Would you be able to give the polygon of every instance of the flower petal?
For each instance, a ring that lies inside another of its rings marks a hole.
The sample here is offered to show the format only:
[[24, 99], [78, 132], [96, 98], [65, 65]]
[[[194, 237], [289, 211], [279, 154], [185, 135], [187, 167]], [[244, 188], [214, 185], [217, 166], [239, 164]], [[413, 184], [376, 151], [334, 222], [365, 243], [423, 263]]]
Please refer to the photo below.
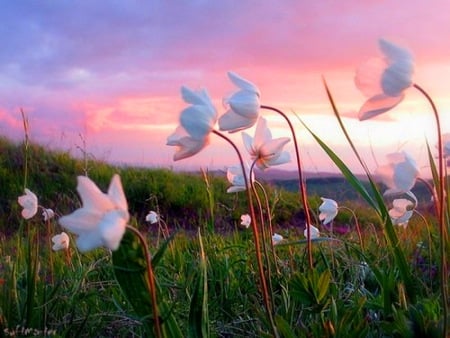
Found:
[[199, 140], [205, 137], [210, 132], [213, 127], [213, 122], [210, 116], [209, 109], [205, 106], [189, 106], [182, 111], [180, 117], [180, 124], [192, 138]]
[[204, 140], [196, 140], [192, 138], [188, 137], [184, 137], [178, 140], [178, 149], [174, 155], [173, 157], [174, 161], [176, 161], [190, 157], [196, 154], [209, 144], [209, 136]]
[[219, 125], [219, 129], [222, 131], [237, 132], [249, 128], [255, 124], [256, 119], [250, 119], [236, 113], [232, 110], [229, 110], [221, 116], [218, 121]]
[[112, 179], [110, 185], [108, 189], [108, 195], [117, 207], [122, 210], [127, 211], [128, 209], [127, 201], [124, 193], [123, 188], [119, 174], [115, 174]]
[[127, 220], [123, 218], [119, 210], [114, 210], [105, 214], [98, 226], [101, 235], [103, 246], [115, 251], [119, 246], [122, 238], [125, 232]]
[[78, 176], [77, 179], [78, 183], [77, 186], [77, 190], [79, 194], [83, 204], [83, 208], [89, 211], [102, 213], [100, 212], [108, 210], [115, 208], [112, 202], [108, 196], [102, 192], [92, 180], [85, 176]]
[[231, 71], [228, 71], [228, 76], [232, 82], [234, 84], [239, 88], [254, 92], [259, 96], [260, 96], [259, 90], [254, 84], [247, 80], [241, 77], [235, 73]]
[[94, 231], [97, 226], [97, 223], [101, 220], [102, 214], [99, 212], [92, 212], [83, 207], [76, 210], [72, 213], [68, 215], [63, 216], [58, 219], [59, 224], [66, 229], [80, 236], [82, 233]]
[[404, 94], [394, 97], [389, 96], [381, 94], [374, 96], [367, 100], [361, 108], [358, 114], [359, 121], [370, 119], [376, 116], [386, 112], [398, 105], [404, 98]]
[[388, 65], [386, 61], [382, 58], [377, 57], [370, 59], [361, 65], [356, 71], [354, 81], [356, 86], [365, 96], [370, 97], [377, 95], [383, 92], [381, 86], [381, 77]]

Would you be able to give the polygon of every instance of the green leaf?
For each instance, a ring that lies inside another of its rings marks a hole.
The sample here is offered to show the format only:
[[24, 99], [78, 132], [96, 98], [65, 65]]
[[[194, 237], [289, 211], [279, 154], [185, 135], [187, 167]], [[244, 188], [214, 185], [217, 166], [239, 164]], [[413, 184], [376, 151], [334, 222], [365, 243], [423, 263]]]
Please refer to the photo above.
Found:
[[189, 337], [209, 337], [209, 326], [208, 303], [207, 271], [207, 265], [206, 258], [203, 246], [202, 237], [199, 228], [198, 232], [198, 236], [200, 247], [200, 257], [199, 268], [194, 285], [195, 286], [190, 306], [189, 319]]

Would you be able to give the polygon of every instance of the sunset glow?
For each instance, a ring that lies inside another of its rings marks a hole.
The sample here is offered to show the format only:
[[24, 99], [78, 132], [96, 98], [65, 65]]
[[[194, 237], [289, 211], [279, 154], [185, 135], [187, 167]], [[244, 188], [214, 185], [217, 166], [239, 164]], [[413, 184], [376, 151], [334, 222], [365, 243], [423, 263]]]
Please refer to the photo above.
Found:
[[[405, 99], [395, 109], [372, 120], [360, 122], [356, 114], [366, 99], [354, 85], [355, 69], [365, 60], [379, 55], [378, 41], [382, 36], [411, 50], [415, 61], [414, 80], [429, 92], [440, 111], [443, 133], [450, 132], [450, 44], [449, 4], [446, 0], [418, 1], [303, 1], [228, 1], [224, 2], [188, 1], [113, 2], [107, 6], [98, 2], [4, 2], [0, 13], [2, 40], [0, 56], [0, 135], [22, 141], [24, 134], [20, 110], [24, 110], [29, 119], [31, 140], [49, 147], [70, 151], [77, 156], [81, 155], [79, 149], [85, 141], [87, 152], [100, 159], [115, 163], [195, 170], [201, 168], [222, 169], [237, 162], [235, 155], [221, 139], [213, 137], [211, 144], [195, 157], [173, 163], [174, 148], [166, 146], [166, 138], [177, 127], [180, 112], [185, 106], [180, 94], [180, 86], [207, 89], [220, 116], [226, 111], [221, 100], [235, 89], [227, 76], [227, 71], [233, 71], [254, 83], [260, 90], [262, 104], [277, 107], [289, 115], [296, 126], [305, 170], [316, 172], [337, 172], [335, 167], [298, 121], [297, 115], [356, 171], [360, 171], [336, 121], [322, 82], [325, 78], [350, 135], [371, 169], [384, 162], [387, 153], [402, 150], [410, 152], [426, 175], [428, 171], [426, 141], [434, 148], [437, 139], [435, 122], [428, 101], [413, 88], [407, 90]], [[283, 119], [268, 111], [263, 111], [274, 137], [290, 136]], [[240, 132], [229, 136], [244, 150]], [[293, 163], [282, 165], [279, 169], [296, 169]], [[285, 149], [293, 152], [292, 142]]]

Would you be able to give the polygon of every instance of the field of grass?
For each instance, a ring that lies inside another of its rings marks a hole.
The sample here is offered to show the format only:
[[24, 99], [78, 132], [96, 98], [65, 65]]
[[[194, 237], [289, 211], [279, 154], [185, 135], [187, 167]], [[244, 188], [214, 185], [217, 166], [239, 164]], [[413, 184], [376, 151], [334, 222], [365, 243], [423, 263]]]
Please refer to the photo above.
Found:
[[[346, 229], [341, 233], [319, 223], [320, 196], [338, 198], [332, 191], [344, 191], [343, 182], [310, 181], [309, 203], [314, 222], [320, 229], [322, 236], [312, 242], [313, 270], [308, 266], [304, 213], [296, 191], [289, 191], [273, 184], [261, 184], [260, 195], [264, 205], [261, 209], [261, 235], [264, 272], [269, 294], [270, 317], [261, 290], [252, 231], [240, 225], [240, 216], [249, 210], [244, 193], [225, 193], [229, 184], [224, 176], [214, 173], [194, 174], [173, 172], [167, 169], [116, 167], [98, 161], [74, 159], [64, 152], [50, 152], [39, 146], [16, 144], [0, 139], [0, 337], [18, 336], [97, 337], [139, 337], [156, 335], [150, 294], [143, 247], [131, 231], [127, 231], [117, 252], [102, 248], [80, 253], [71, 234], [69, 250], [52, 251], [51, 237], [63, 231], [57, 219], [81, 207], [81, 202], [76, 190], [76, 176], [87, 175], [104, 193], [114, 173], [120, 174], [131, 217], [129, 224], [142, 233], [149, 247], [156, 284], [157, 308], [162, 332], [166, 337], [270, 337], [276, 335], [283, 337], [441, 337], [444, 323], [439, 274], [439, 233], [432, 208], [416, 211], [406, 227], [394, 227], [400, 246], [394, 250], [383, 232], [383, 222], [369, 205], [352, 194], [348, 185], [339, 202], [342, 207], [334, 221], [333, 227]], [[24, 220], [17, 199], [22, 194], [25, 186], [38, 196], [40, 208], [50, 208], [55, 211], [56, 217], [45, 222], [40, 211], [31, 219]], [[150, 209], [158, 212], [159, 222], [151, 224], [145, 220]], [[281, 243], [272, 246], [271, 238], [275, 232], [285, 237]], [[405, 259], [405, 267], [397, 262], [398, 248]], [[404, 280], [405, 268], [412, 280]], [[358, 237], [357, 226], [361, 227], [362, 239]]]

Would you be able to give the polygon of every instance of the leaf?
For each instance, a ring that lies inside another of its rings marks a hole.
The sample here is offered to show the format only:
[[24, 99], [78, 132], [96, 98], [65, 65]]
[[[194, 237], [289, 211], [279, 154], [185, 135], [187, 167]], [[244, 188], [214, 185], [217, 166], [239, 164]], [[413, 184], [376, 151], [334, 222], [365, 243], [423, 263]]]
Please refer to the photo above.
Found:
[[207, 265], [200, 229], [198, 231], [198, 235], [200, 247], [200, 255], [199, 270], [195, 282], [195, 287], [190, 305], [189, 320], [189, 337], [209, 337], [209, 325], [208, 302], [207, 272]]

